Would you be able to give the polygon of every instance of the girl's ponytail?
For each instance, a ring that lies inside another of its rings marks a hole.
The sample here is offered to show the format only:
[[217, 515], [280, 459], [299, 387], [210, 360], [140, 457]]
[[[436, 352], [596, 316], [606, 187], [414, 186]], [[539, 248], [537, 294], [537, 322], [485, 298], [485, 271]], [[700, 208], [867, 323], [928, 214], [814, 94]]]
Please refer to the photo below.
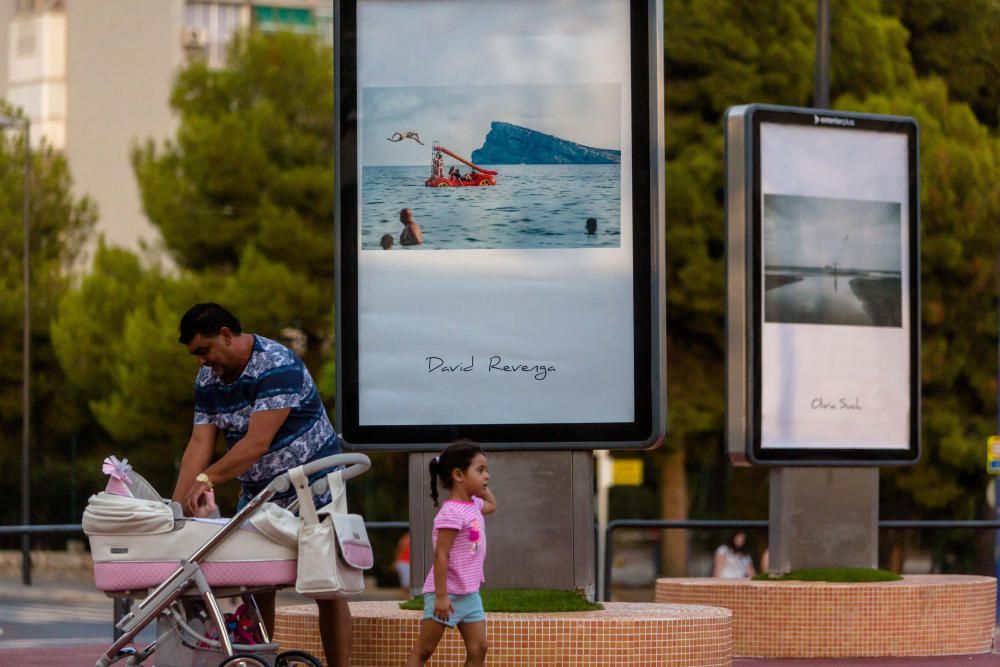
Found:
[[431, 489], [431, 497], [434, 502], [434, 507], [438, 506], [437, 478], [440, 478], [442, 484], [447, 490], [452, 488], [452, 471], [456, 469], [466, 471], [476, 455], [484, 453], [481, 447], [475, 442], [465, 439], [461, 439], [454, 442], [443, 450], [441, 454], [432, 458], [429, 464], [429, 469]]
[[438, 476], [439, 462], [439, 457], [435, 456], [430, 460], [429, 467], [429, 471], [431, 490], [431, 497], [436, 508], [438, 505], [438, 493], [436, 481]]

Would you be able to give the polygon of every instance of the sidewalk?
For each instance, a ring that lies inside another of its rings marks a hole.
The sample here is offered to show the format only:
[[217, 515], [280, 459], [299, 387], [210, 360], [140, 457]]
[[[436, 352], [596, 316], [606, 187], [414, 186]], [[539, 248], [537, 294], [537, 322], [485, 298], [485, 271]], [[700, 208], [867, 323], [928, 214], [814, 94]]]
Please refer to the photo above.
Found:
[[[78, 646], [65, 646], [60, 639], [40, 639], [9, 641], [0, 650], [0, 667], [91, 667], [102, 653], [110, 646], [110, 623], [107, 642], [102, 637]], [[883, 667], [897, 666], [930, 667], [977, 667], [1000, 666], [1000, 654], [992, 653], [967, 656], [950, 656], [850, 659], [758, 659], [738, 658], [733, 661], [734, 667]], [[44, 579], [38, 580], [30, 587], [22, 586], [19, 577], [0, 576], [0, 606], [7, 600], [29, 600], [49, 603], [107, 605], [110, 620], [113, 600], [95, 589], [90, 582]], [[310, 603], [310, 599], [297, 595], [292, 589], [278, 593], [277, 605], [281, 606]], [[364, 599], [395, 599], [399, 597], [398, 589], [371, 589]]]
[[[972, 656], [947, 656], [896, 658], [840, 659], [736, 659], [733, 663], [734, 667], [845, 667], [849, 666], [868, 667], [896, 666], [931, 667], [986, 667], [1000, 665], [1000, 656], [992, 653]], [[0, 651], [0, 665], [24, 667], [92, 667], [103, 651], [107, 649], [107, 644], [90, 646], [49, 648], [16, 649]]]

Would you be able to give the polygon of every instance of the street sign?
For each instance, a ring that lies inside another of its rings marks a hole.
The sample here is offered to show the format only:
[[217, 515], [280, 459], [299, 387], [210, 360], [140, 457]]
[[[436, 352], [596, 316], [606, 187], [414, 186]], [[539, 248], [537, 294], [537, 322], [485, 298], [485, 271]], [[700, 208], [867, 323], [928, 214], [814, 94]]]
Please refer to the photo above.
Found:
[[1000, 474], [1000, 436], [991, 436], [987, 441], [987, 453], [986, 457], [987, 471], [992, 474]]
[[643, 460], [635, 458], [623, 459], [617, 458], [613, 460], [613, 484], [616, 486], [638, 486], [642, 484], [643, 480]]

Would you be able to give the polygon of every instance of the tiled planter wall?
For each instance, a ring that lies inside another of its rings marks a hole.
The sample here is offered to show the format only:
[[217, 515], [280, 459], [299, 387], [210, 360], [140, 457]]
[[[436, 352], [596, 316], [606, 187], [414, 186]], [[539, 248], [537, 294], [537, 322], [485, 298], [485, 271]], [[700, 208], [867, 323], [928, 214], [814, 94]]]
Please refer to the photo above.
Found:
[[991, 650], [995, 615], [996, 579], [989, 577], [957, 575], [905, 576], [902, 581], [869, 583], [778, 582], [714, 579], [659, 579], [656, 584], [655, 600], [662, 603], [709, 605], [733, 610], [734, 656], [741, 657], [833, 657], [922, 656], [985, 653]]
[[[732, 660], [732, 632], [730, 611], [713, 607], [648, 604], [605, 603], [605, 611], [543, 614], [487, 613], [488, 665], [499, 667], [546, 666], [557, 667], [585, 666], [630, 667], [648, 666], [707, 667], [730, 665]], [[353, 620], [352, 667], [382, 667], [403, 665], [417, 638], [421, 612], [400, 610], [397, 602], [354, 602], [350, 604]], [[276, 613], [275, 638], [285, 650], [300, 649], [322, 657], [315, 604], [279, 608]], [[428, 667], [461, 666], [465, 658], [465, 650], [458, 630], [447, 630]]]

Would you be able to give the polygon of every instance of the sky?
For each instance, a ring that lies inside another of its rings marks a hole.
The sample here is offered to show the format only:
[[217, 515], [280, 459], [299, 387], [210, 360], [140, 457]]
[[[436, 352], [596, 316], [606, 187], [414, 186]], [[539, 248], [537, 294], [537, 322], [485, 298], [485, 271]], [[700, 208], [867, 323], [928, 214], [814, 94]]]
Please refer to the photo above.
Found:
[[901, 271], [902, 258], [901, 241], [901, 208], [899, 203], [786, 195], [774, 195], [766, 194], [764, 198], [764, 266], [789, 266], [819, 268], [835, 265], [842, 268], [888, 271]]
[[[370, 87], [362, 89], [361, 112], [361, 157], [363, 165], [429, 165], [431, 144], [435, 141], [467, 159], [475, 149], [482, 147], [492, 121], [503, 121], [592, 147], [621, 150], [621, 86], [617, 84], [578, 84], [574, 85], [543, 85]], [[416, 131], [424, 146], [412, 140], [391, 142], [386, 139], [396, 132]]]

